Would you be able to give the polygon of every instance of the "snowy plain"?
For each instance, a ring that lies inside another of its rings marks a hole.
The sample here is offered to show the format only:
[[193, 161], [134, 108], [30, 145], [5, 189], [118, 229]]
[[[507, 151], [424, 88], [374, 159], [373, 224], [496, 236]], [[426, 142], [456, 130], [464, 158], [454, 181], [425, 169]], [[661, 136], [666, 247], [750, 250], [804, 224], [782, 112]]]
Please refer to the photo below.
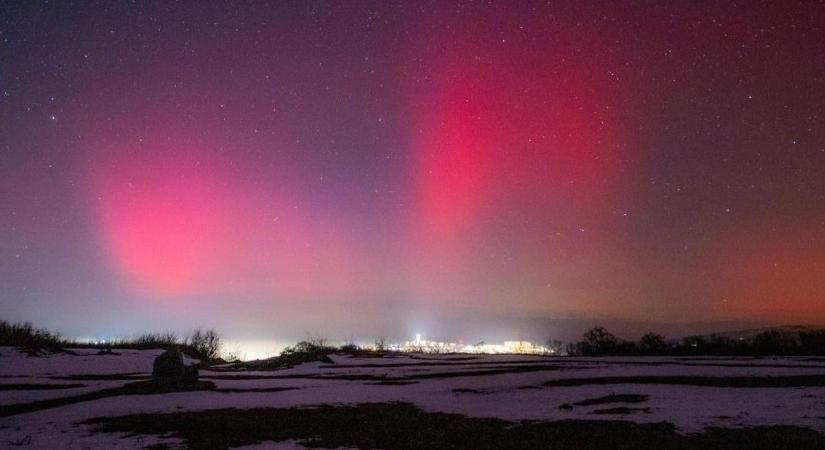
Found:
[[[825, 432], [825, 387], [812, 385], [784, 387], [721, 387], [662, 382], [635, 383], [615, 377], [825, 377], [825, 361], [812, 358], [692, 358], [646, 357], [570, 358], [509, 355], [395, 355], [379, 358], [360, 358], [332, 354], [333, 363], [307, 363], [281, 370], [200, 370], [201, 380], [214, 382], [214, 390], [145, 395], [116, 395], [13, 415], [1, 414], [4, 407], [43, 400], [75, 396], [118, 387], [150, 377], [153, 360], [161, 350], [114, 350], [115, 354], [103, 355], [96, 350], [75, 349], [71, 352], [32, 357], [5, 346], [0, 351], [0, 448], [19, 444], [27, 448], [140, 448], [170, 440], [152, 437], [94, 433], [81, 421], [97, 417], [228, 408], [277, 407], [399, 401], [413, 403], [425, 411], [455, 413], [475, 417], [495, 417], [511, 421], [581, 419], [673, 423], [681, 433], [698, 433], [708, 427], [744, 427], [766, 425], [792, 425]], [[644, 396], [640, 402], [575, 405], [582, 401], [616, 394]], [[268, 443], [253, 448], [302, 448], [298, 442]], [[615, 381], [576, 385], [576, 380], [612, 377]], [[605, 408], [628, 407], [623, 413], [604, 413]], [[551, 384], [560, 380], [573, 380], [565, 386]]]

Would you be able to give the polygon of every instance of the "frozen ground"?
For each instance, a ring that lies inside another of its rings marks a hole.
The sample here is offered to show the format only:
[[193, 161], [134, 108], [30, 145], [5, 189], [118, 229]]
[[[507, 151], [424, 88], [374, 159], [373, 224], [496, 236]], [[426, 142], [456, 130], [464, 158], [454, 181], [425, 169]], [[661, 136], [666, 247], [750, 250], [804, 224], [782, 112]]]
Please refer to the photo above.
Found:
[[[24, 448], [142, 448], [161, 442], [160, 438], [142, 435], [128, 437], [109, 433], [94, 433], [80, 422], [91, 418], [132, 414], [189, 411], [223, 408], [284, 407], [326, 404], [349, 404], [398, 401], [413, 403], [425, 411], [455, 413], [473, 417], [495, 417], [507, 420], [622, 420], [642, 423], [671, 422], [683, 433], [698, 433], [708, 427], [799, 426], [825, 433], [825, 360], [813, 358], [679, 358], [657, 357], [633, 358], [559, 358], [504, 355], [398, 355], [380, 358], [354, 358], [342, 355], [333, 356], [334, 364], [308, 363], [290, 369], [266, 371], [201, 370], [201, 379], [215, 384], [207, 390], [146, 395], [127, 395], [115, 389], [149, 377], [153, 359], [160, 351], [115, 350], [115, 355], [98, 355], [96, 350], [82, 350], [32, 358], [11, 348], [0, 348], [0, 448], [20, 445]], [[18, 405], [53, 399], [63, 399], [90, 393], [74, 403], [49, 405], [30, 412], [19, 412]], [[265, 442], [249, 448], [303, 448], [298, 442], [287, 441], [279, 443]], [[176, 440], [162, 439], [163, 443], [174, 444]]]

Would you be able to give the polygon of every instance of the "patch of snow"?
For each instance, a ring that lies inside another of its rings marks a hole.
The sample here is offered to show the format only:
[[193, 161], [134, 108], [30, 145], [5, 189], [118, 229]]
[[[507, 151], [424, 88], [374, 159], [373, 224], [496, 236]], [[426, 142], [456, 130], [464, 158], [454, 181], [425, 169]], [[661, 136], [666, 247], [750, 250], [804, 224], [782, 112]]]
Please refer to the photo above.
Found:
[[[477, 355], [473, 360], [453, 360], [437, 357], [427, 361], [403, 354], [390, 358], [356, 358], [334, 354], [335, 364], [309, 363], [281, 370], [233, 371], [201, 370], [202, 379], [214, 382], [218, 389], [294, 389], [277, 392], [185, 392], [157, 395], [109, 397], [0, 419], [5, 443], [29, 440], [30, 448], [139, 448], [153, 443], [156, 438], [93, 434], [77, 423], [92, 417], [202, 410], [218, 408], [289, 407], [305, 405], [400, 401], [413, 403], [428, 411], [455, 413], [479, 417], [496, 417], [507, 420], [626, 420], [638, 422], [671, 422], [684, 432], [698, 432], [709, 426], [732, 427], [767, 425], [794, 425], [825, 432], [825, 387], [766, 388], [730, 388], [653, 384], [622, 384], [546, 387], [541, 385], [548, 380], [576, 378], [651, 376], [748, 376], [825, 375], [825, 362], [801, 358], [553, 358], [510, 355]], [[1, 347], [0, 384], [80, 383], [87, 387], [77, 389], [0, 391], [0, 405], [32, 401], [120, 386], [129, 380], [56, 380], [49, 377], [81, 374], [150, 373], [153, 359], [161, 350], [123, 350], [120, 355], [66, 354], [32, 357]], [[637, 394], [649, 397], [640, 403], [575, 406], [577, 402], [613, 394]], [[550, 370], [497, 373], [478, 376], [419, 377], [423, 375], [474, 373], [522, 366], [546, 367]], [[627, 415], [603, 415], [594, 411], [616, 407], [647, 408], [649, 412], [637, 411]], [[392, 379], [414, 378], [410, 384], [380, 384], [378, 380], [333, 378], [342, 376], [353, 377], [365, 376]], [[243, 448], [303, 449], [299, 442], [274, 443], [267, 442]]]

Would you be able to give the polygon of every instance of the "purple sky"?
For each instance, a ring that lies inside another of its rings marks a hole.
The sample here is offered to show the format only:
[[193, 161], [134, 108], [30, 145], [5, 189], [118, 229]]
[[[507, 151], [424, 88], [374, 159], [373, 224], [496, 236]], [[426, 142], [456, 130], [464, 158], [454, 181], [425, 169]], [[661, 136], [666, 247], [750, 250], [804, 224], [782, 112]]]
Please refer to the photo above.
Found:
[[7, 320], [26, 320], [76, 336], [127, 335], [139, 332], [214, 327], [229, 337], [299, 339], [310, 333], [336, 339], [406, 338], [417, 331], [437, 339], [573, 339], [590, 325], [605, 324], [629, 338], [650, 330], [675, 335], [756, 324], [825, 323], [825, 4], [818, 2], [388, 2], [50, 2], [3, 2], [0, 8], [0, 313]]

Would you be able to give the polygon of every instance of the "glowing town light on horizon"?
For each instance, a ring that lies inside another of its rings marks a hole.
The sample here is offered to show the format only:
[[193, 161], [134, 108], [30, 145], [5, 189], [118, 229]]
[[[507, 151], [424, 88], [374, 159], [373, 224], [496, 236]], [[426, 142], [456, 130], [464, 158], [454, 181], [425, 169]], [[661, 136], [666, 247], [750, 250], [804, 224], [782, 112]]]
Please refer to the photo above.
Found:
[[406, 341], [400, 344], [391, 344], [386, 348], [391, 351], [405, 352], [440, 353], [460, 353], [483, 354], [519, 354], [550, 355], [555, 354], [554, 350], [540, 345], [536, 345], [528, 341], [506, 341], [502, 344], [487, 344], [482, 342], [478, 344], [472, 345], [460, 343], [437, 341], [432, 341], [421, 338], [421, 334], [416, 334], [414, 341]]

